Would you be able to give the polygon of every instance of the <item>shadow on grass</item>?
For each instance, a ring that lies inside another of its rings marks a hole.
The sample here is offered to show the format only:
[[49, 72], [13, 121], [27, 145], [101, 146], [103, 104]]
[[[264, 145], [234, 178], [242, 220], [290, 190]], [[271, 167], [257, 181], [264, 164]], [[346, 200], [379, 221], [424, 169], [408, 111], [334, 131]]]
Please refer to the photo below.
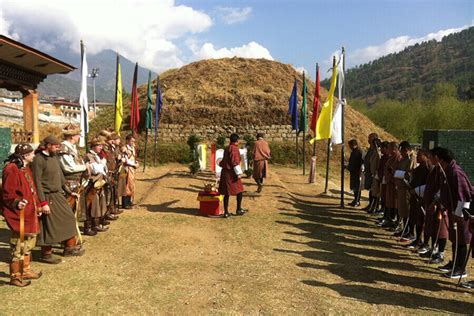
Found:
[[157, 213], [172, 213], [185, 215], [196, 216], [200, 216], [200, 215], [197, 208], [172, 207], [172, 205], [180, 201], [181, 200], [172, 200], [174, 201], [167, 202], [160, 204], [142, 204], [141, 207], [143, 207], [148, 210], [146, 211]]
[[[275, 223], [292, 228], [284, 233], [291, 237], [282, 239], [287, 246], [276, 249], [274, 251], [298, 256], [304, 260], [296, 264], [299, 268], [319, 270], [316, 275], [329, 273], [343, 279], [343, 283], [335, 284], [318, 279], [301, 281], [307, 285], [331, 289], [348, 298], [362, 301], [372, 304], [382, 304], [420, 309], [427, 309], [455, 313], [468, 313], [474, 309], [474, 304], [460, 300], [445, 298], [440, 294], [431, 296], [423, 294], [420, 290], [432, 293], [447, 291], [457, 291], [453, 282], [441, 278], [434, 270], [420, 264], [420, 260], [408, 253], [402, 253], [393, 249], [397, 246], [391, 241], [382, 233], [380, 235], [374, 232], [369, 222], [369, 216], [361, 213], [363, 211], [351, 209], [338, 209], [336, 205], [331, 205], [305, 200], [290, 194], [287, 198], [280, 197], [280, 202], [289, 206], [280, 209], [280, 214], [286, 219], [280, 219]], [[403, 291], [400, 287], [408, 288]]]

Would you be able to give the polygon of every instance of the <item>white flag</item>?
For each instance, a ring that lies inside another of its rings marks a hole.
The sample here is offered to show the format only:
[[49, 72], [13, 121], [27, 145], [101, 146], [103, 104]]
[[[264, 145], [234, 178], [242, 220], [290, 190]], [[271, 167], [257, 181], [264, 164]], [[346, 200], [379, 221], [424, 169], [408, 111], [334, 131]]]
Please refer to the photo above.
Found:
[[86, 134], [87, 134], [89, 130], [88, 115], [88, 107], [87, 86], [88, 68], [86, 58], [86, 49], [81, 40], [81, 45], [83, 56], [82, 54], [81, 67], [81, 90], [79, 99], [80, 109], [80, 122], [81, 136], [79, 146], [81, 147], [85, 147], [86, 138]]
[[341, 144], [343, 135], [342, 125], [343, 113], [342, 108], [345, 104], [345, 100], [342, 99], [342, 88], [344, 84], [344, 73], [343, 69], [344, 61], [344, 54], [341, 54], [339, 61], [338, 68], [339, 66], [338, 73], [338, 100], [335, 111], [333, 115], [332, 125], [331, 142], [333, 144]]

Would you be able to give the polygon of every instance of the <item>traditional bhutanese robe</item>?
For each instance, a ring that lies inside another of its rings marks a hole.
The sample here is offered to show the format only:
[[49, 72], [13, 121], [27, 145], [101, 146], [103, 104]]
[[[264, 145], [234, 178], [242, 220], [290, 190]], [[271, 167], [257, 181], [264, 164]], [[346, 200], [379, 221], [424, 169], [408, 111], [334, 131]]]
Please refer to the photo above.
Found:
[[253, 179], [261, 179], [266, 177], [268, 170], [268, 161], [271, 157], [271, 152], [268, 143], [263, 139], [258, 139], [255, 143], [253, 150]]
[[121, 154], [120, 158], [124, 161], [119, 175], [118, 192], [118, 196], [129, 196], [133, 197], [135, 190], [135, 171], [138, 165], [136, 159], [136, 152], [134, 146], [127, 145], [121, 148]]
[[20, 169], [15, 163], [8, 163], [3, 171], [2, 178], [2, 210], [8, 226], [11, 230], [19, 233], [20, 229], [20, 211], [17, 207], [19, 202], [24, 199], [28, 202], [24, 209], [24, 230], [25, 234], [36, 235], [39, 231], [39, 226], [37, 210], [40, 206], [40, 202], [37, 195], [32, 173], [30, 167], [24, 167]]
[[241, 180], [237, 175], [242, 173], [240, 166], [240, 154], [238, 146], [234, 143], [232, 143], [225, 149], [223, 158], [219, 165], [222, 169], [221, 174], [219, 185], [219, 193], [222, 195], [236, 195], [244, 190]]

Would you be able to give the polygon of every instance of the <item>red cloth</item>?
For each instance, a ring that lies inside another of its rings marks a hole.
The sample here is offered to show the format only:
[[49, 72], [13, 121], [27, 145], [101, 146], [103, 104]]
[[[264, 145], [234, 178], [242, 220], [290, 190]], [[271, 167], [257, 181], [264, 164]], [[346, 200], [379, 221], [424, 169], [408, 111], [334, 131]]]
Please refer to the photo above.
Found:
[[310, 126], [310, 130], [312, 130], [315, 136], [316, 134], [316, 128], [318, 117], [319, 112], [320, 96], [320, 83], [319, 66], [317, 69], [316, 78], [315, 89], [313, 103], [313, 112]]
[[[40, 206], [40, 202], [37, 195], [32, 173], [30, 167], [19, 169], [15, 163], [8, 163], [3, 172], [3, 177], [2, 204], [3, 214], [10, 229], [16, 232], [20, 232], [20, 212], [17, 206], [19, 201], [25, 198], [28, 202], [24, 210], [25, 218], [25, 234], [35, 234], [39, 233], [39, 226], [37, 213], [35, 207], [35, 202], [38, 209]], [[31, 188], [33, 188], [34, 192], [33, 194]], [[28, 182], [27, 176], [30, 180]]]
[[233, 168], [238, 165], [240, 165], [240, 154], [238, 146], [234, 142], [225, 149], [223, 158], [219, 164], [222, 169], [220, 178], [219, 187], [219, 193], [222, 195], [236, 195], [244, 191], [243, 186], [240, 178], [238, 178]]

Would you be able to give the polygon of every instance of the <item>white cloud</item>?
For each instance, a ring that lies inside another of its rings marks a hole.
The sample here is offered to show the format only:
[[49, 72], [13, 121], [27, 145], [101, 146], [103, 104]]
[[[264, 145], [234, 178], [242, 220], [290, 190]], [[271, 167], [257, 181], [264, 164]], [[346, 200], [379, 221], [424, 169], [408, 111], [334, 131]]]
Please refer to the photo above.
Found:
[[309, 74], [309, 73], [306, 68], [302, 67], [303, 66], [297, 67], [293, 66], [293, 67], [297, 72], [301, 74], [305, 73], [307, 77]]
[[250, 16], [252, 11], [251, 7], [238, 8], [230, 7], [218, 7], [217, 10], [218, 14], [220, 18], [224, 23], [229, 25], [239, 23], [241, 23], [247, 20]]
[[473, 24], [469, 25], [466, 25], [459, 28], [452, 28], [428, 34], [421, 37], [413, 37], [406, 35], [390, 39], [380, 45], [375, 46], [371, 46], [364, 48], [355, 50], [353, 53], [349, 53], [347, 58], [348, 62], [351, 66], [366, 63], [386, 55], [399, 52], [409, 46], [432, 40], [441, 41], [443, 37], [453, 33], [459, 32], [473, 25]]
[[229, 48], [224, 48], [216, 49], [212, 43], [205, 43], [200, 47], [195, 43], [192, 42], [188, 43], [189, 47], [193, 52], [196, 59], [207, 59], [218, 58], [233, 57], [256, 58], [264, 58], [269, 60], [273, 60], [273, 58], [268, 50], [265, 47], [253, 41], [249, 43], [239, 47]]
[[62, 48], [78, 52], [80, 39], [84, 40], [89, 54], [97, 53], [105, 49], [114, 49], [124, 56], [156, 71], [182, 66], [186, 61], [176, 43], [184, 37], [206, 31], [212, 26], [212, 19], [205, 13], [183, 5], [176, 5], [174, 0], [138, 0], [134, 1], [122, 0], [50, 0], [46, 1], [30, 0], [0, 0], [0, 32], [41, 50], [48, 52]]

